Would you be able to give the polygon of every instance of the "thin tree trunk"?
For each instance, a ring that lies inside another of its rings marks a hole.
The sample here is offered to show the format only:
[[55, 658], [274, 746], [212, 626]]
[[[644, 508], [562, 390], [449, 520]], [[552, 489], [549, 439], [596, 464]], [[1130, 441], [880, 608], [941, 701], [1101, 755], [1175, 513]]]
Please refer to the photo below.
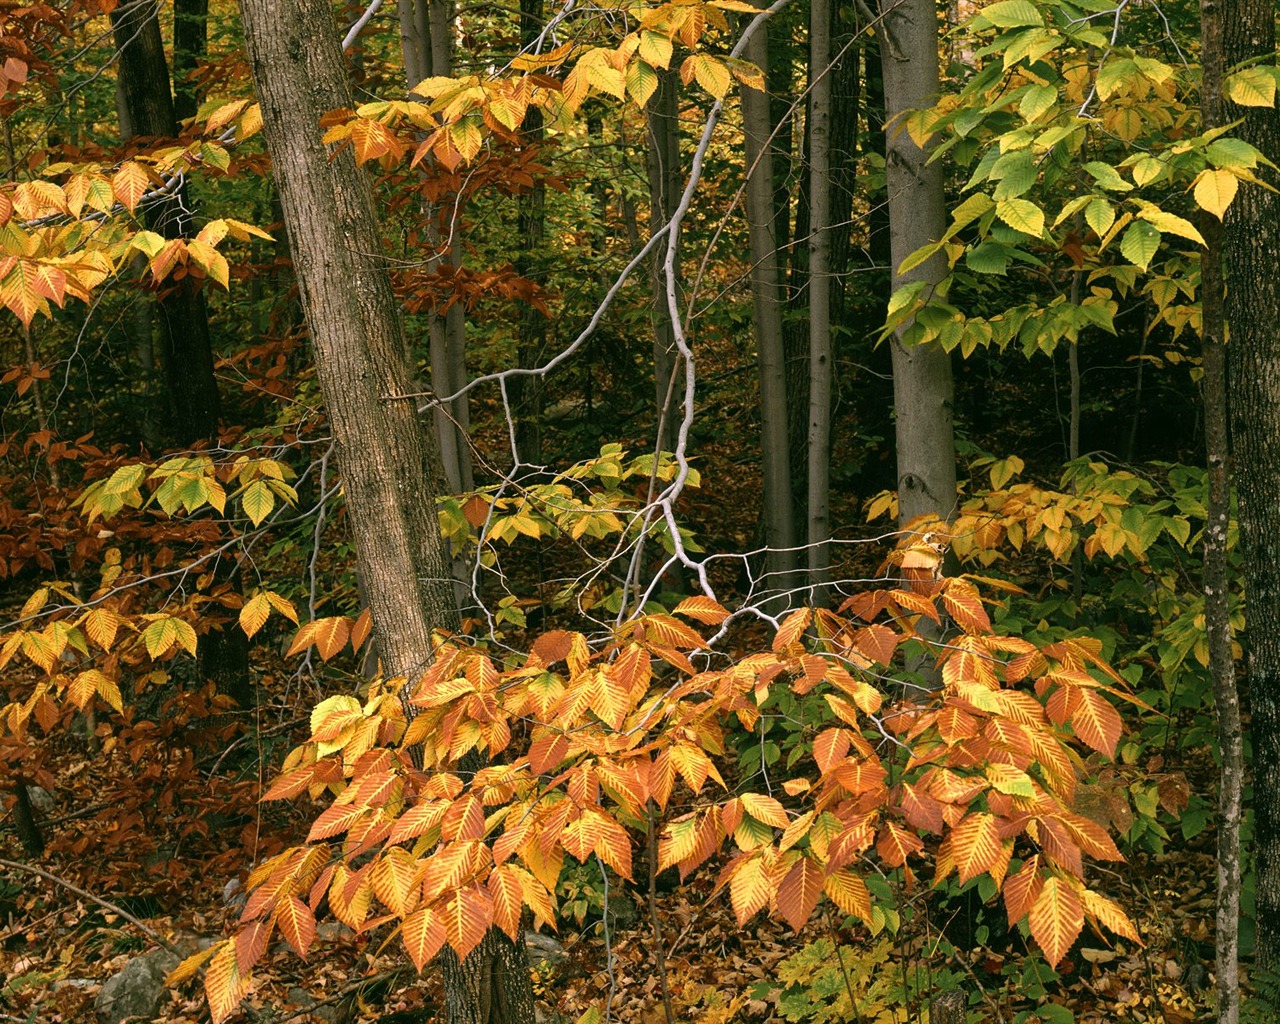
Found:
[[830, 572], [830, 478], [832, 375], [832, 340], [830, 242], [830, 144], [832, 81], [829, 72], [831, 52], [831, 15], [829, 0], [811, 0], [810, 12], [809, 111], [808, 119], [810, 183], [809, 278], [809, 394], [807, 482], [807, 552], [811, 598], [814, 604], [824, 604]]
[[174, 6], [174, 107], [176, 118], [180, 121], [193, 117], [198, 109], [200, 98], [196, 83], [190, 79], [207, 53], [208, 0], [173, 0]]
[[[518, 225], [521, 249], [515, 261], [516, 272], [538, 285], [547, 279], [542, 255], [545, 241], [545, 210], [546, 186], [539, 178], [518, 200]], [[541, 378], [520, 375], [508, 382], [515, 419], [516, 446], [521, 460], [537, 464], [542, 461], [541, 422], [543, 399], [543, 382]], [[526, 302], [521, 311], [518, 329], [518, 362], [521, 367], [538, 366], [545, 357], [548, 326], [547, 317], [531, 304]], [[541, 31], [544, 17], [542, 0], [520, 0], [520, 35], [522, 46], [529, 47]], [[535, 148], [541, 144], [545, 135], [542, 112], [539, 108], [529, 107], [521, 129], [524, 144]], [[593, 189], [599, 188], [603, 182], [593, 181]], [[588, 134], [593, 134], [589, 123]]]
[[[796, 584], [794, 576], [797, 565], [797, 538], [793, 508], [782, 307], [778, 276], [779, 267], [774, 199], [774, 166], [771, 136], [770, 102], [767, 94], [745, 86], [741, 88], [745, 154], [748, 176], [745, 199], [752, 269], [751, 282], [761, 404], [761, 441], [764, 525], [767, 554], [768, 589], [790, 593]], [[767, 22], [751, 38], [744, 56], [767, 73], [769, 49]]]
[[[1223, 249], [1228, 275], [1225, 310], [1232, 338], [1228, 347], [1231, 440], [1239, 502], [1240, 542], [1247, 602], [1247, 668], [1253, 771], [1257, 943], [1255, 954], [1259, 968], [1280, 968], [1280, 395], [1275, 386], [1280, 377], [1280, 274], [1280, 196], [1261, 187], [1243, 184], [1226, 217]], [[1246, 61], [1275, 63], [1275, 7], [1269, 0], [1221, 0], [1220, 15], [1226, 68]], [[1280, 112], [1271, 107], [1232, 108], [1228, 103], [1222, 120], [1244, 119], [1233, 134], [1253, 144], [1270, 161], [1280, 160]], [[1261, 164], [1255, 172], [1272, 186], [1278, 184], [1275, 172]]]
[[[1242, 720], [1232, 647], [1229, 605], [1228, 533], [1230, 522], [1230, 461], [1227, 415], [1227, 355], [1222, 262], [1222, 229], [1219, 220], [1206, 212], [1200, 227], [1207, 244], [1201, 255], [1201, 278], [1203, 395], [1208, 482], [1207, 526], [1204, 532], [1203, 588], [1205, 596], [1205, 618], [1221, 760], [1217, 820], [1217, 884], [1215, 938], [1215, 973], [1217, 989], [1217, 1021], [1221, 1024], [1238, 1024], [1240, 1018], [1239, 929], [1241, 886], [1240, 834], [1244, 776]], [[1201, 0], [1202, 82], [1202, 120], [1205, 130], [1225, 125], [1226, 119], [1222, 98], [1223, 54], [1220, 0]]]
[[[217, 429], [219, 403], [204, 295], [194, 278], [188, 277], [177, 283], [163, 285], [157, 306], [163, 366], [170, 407], [170, 432], [176, 444], [185, 445], [213, 436]], [[111, 13], [116, 44], [120, 51], [119, 76], [123, 134], [127, 137], [170, 137], [176, 134], [176, 120], [156, 0], [126, 0]], [[168, 199], [150, 204], [145, 214], [149, 227], [167, 238], [180, 238], [190, 233], [185, 191], [180, 191]]]
[[[883, 74], [886, 130], [886, 175], [894, 290], [919, 280], [932, 289], [946, 276], [946, 259], [941, 253], [903, 275], [897, 268], [916, 249], [943, 236], [946, 212], [940, 163], [928, 164], [928, 153], [916, 145], [900, 121], [907, 111], [928, 107], [936, 98], [939, 86], [936, 4], [931, 0], [897, 0], [882, 5], [883, 19], [879, 42]], [[953, 383], [950, 356], [938, 346], [906, 347], [902, 341], [905, 324], [892, 342], [895, 425], [900, 522], [904, 524], [923, 514], [950, 517], [957, 497], [953, 427]]]
[[[264, 131], [291, 241], [321, 387], [336, 441], [361, 580], [368, 594], [375, 636], [387, 674], [414, 677], [432, 660], [432, 629], [457, 629], [458, 613], [436, 511], [439, 454], [412, 401], [396, 397], [417, 392], [397, 303], [380, 253], [382, 244], [370, 181], [347, 149], [332, 155], [322, 141], [319, 119], [328, 111], [353, 104], [328, 0], [241, 0], [249, 56], [264, 117]], [[526, 950], [493, 928], [464, 962], [442, 956], [451, 1024], [531, 1024], [535, 1016]]]
[[[672, 220], [682, 189], [682, 172], [679, 149], [679, 89], [676, 70], [657, 71], [659, 84], [648, 103], [647, 151], [650, 201], [650, 230], [655, 233]], [[655, 400], [659, 425], [657, 446], [665, 451], [672, 447], [675, 415], [672, 388], [677, 354], [674, 329], [667, 300], [667, 286], [663, 264], [666, 248], [664, 244], [655, 248], [651, 265], [652, 289], [652, 315], [654, 326], [654, 374]]]

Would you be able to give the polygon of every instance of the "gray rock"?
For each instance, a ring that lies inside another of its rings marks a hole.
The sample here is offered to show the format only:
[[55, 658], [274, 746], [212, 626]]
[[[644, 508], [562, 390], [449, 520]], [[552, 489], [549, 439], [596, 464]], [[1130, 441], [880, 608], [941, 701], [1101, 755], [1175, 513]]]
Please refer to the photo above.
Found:
[[56, 806], [53, 796], [43, 787], [32, 785], [27, 787], [27, 795], [32, 806], [42, 814], [47, 816], [52, 814]]
[[526, 931], [524, 935], [529, 959], [532, 966], [536, 967], [545, 963], [554, 968], [559, 968], [568, 962], [568, 955], [563, 946], [555, 939], [547, 935], [532, 931]]
[[120, 971], [105, 982], [95, 1001], [95, 1010], [104, 1024], [119, 1024], [136, 1016], [149, 1021], [154, 1020], [162, 1001], [167, 995], [164, 978], [179, 962], [179, 958], [165, 950], [154, 950], [133, 959]]

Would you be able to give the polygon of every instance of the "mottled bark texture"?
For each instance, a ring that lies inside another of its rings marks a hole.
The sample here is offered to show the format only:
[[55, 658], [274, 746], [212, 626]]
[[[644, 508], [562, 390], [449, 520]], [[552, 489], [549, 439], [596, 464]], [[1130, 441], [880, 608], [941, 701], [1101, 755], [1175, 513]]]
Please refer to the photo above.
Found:
[[[1215, 944], [1218, 1024], [1238, 1024], [1240, 1017], [1240, 988], [1238, 964], [1241, 881], [1240, 834], [1244, 772], [1241, 712], [1231, 638], [1227, 552], [1230, 515], [1230, 461], [1227, 415], [1227, 360], [1221, 223], [1207, 212], [1201, 218], [1206, 245], [1201, 255], [1201, 288], [1203, 367], [1202, 389], [1205, 414], [1205, 442], [1208, 473], [1208, 505], [1204, 544], [1203, 583], [1206, 623], [1219, 746], [1221, 754], [1217, 822], [1217, 878]], [[1222, 92], [1224, 69], [1220, 0], [1201, 0], [1202, 120], [1205, 128], [1221, 127], [1226, 120]]]
[[[439, 454], [412, 401], [398, 397], [420, 390], [409, 362], [402, 321], [385, 265], [376, 256], [383, 249], [370, 181], [347, 149], [332, 155], [322, 141], [319, 120], [326, 111], [353, 105], [329, 0], [242, 0], [241, 7], [249, 56], [264, 120], [264, 132], [294, 253], [295, 268], [317, 363], [318, 377], [335, 438], [361, 579], [369, 600], [376, 640], [387, 674], [417, 675], [432, 658], [431, 630], [457, 628], [457, 612], [448, 565], [439, 532], [435, 498], [439, 488]], [[442, 956], [451, 1024], [529, 1024], [534, 1018], [526, 950], [492, 929], [464, 963]]]
[[[1240, 551], [1245, 569], [1248, 623], [1246, 637], [1255, 820], [1257, 963], [1273, 969], [1280, 966], [1280, 333], [1280, 195], [1246, 183], [1229, 209], [1224, 230], [1224, 251], [1227, 276], [1226, 317], [1230, 332], [1228, 349], [1231, 439], [1239, 503]], [[1225, 68], [1247, 61], [1275, 62], [1275, 8], [1271, 0], [1221, 0]], [[1273, 108], [1239, 108], [1227, 102], [1224, 119], [1244, 121], [1233, 133], [1253, 144], [1271, 161], [1280, 161], [1280, 114]], [[1279, 183], [1273, 170], [1259, 165], [1257, 173], [1272, 185]]]
[[[905, 112], [928, 107], [936, 100], [939, 87], [937, 17], [935, 0], [902, 0], [882, 5], [882, 29], [878, 34], [883, 77], [886, 130], [886, 171], [894, 290], [919, 280], [936, 287], [946, 273], [945, 257], [940, 253], [904, 274], [897, 269], [912, 252], [942, 236], [946, 219], [941, 163], [928, 164], [928, 152], [916, 145], [901, 121]], [[951, 516], [957, 495], [953, 426], [953, 383], [950, 356], [937, 345], [906, 347], [901, 340], [906, 324], [892, 342], [896, 449], [900, 523], [930, 512], [945, 518]]]

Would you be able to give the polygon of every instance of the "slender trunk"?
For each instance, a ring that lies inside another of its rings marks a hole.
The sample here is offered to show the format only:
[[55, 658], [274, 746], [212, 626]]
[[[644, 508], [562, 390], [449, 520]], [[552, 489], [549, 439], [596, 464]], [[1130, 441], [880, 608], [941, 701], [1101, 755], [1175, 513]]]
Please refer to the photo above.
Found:
[[192, 77], [207, 54], [208, 0], [174, 0], [174, 106], [176, 118], [180, 121], [193, 117], [198, 109], [200, 98], [198, 88]]
[[[163, 285], [157, 306], [163, 368], [170, 408], [170, 432], [175, 442], [184, 446], [215, 435], [218, 426], [219, 402], [204, 296], [195, 277], [187, 277], [179, 282]], [[120, 51], [119, 82], [122, 133], [129, 137], [165, 138], [176, 134], [176, 119], [156, 0], [125, 0], [111, 15], [116, 44]], [[171, 198], [150, 204], [145, 212], [148, 226], [166, 238], [179, 238], [191, 233], [186, 192], [179, 189]]]
[[858, 193], [857, 176], [858, 117], [861, 94], [859, 68], [860, 47], [853, 45], [857, 27], [852, 4], [831, 4], [831, 104], [829, 162], [829, 218], [828, 233], [831, 271], [831, 303], [834, 334], [832, 347], [837, 348], [855, 331], [855, 324], [850, 320], [847, 296], [848, 271], [853, 258], [853, 198]]
[[[1229, 602], [1228, 536], [1230, 521], [1229, 445], [1227, 415], [1227, 363], [1221, 223], [1211, 214], [1204, 214], [1200, 228], [1207, 243], [1201, 257], [1201, 287], [1205, 437], [1208, 472], [1207, 528], [1204, 532], [1203, 588], [1205, 596], [1205, 617], [1221, 760], [1217, 820], [1217, 885], [1215, 939], [1218, 1024], [1238, 1024], [1240, 1018], [1239, 929], [1241, 886], [1240, 834], [1244, 776], [1242, 720], [1232, 647]], [[1223, 58], [1221, 13], [1218, 0], [1201, 0], [1202, 80], [1202, 121], [1206, 130], [1226, 123], [1222, 100]]]
[[[761, 442], [765, 539], [767, 547], [767, 589], [790, 593], [796, 584], [794, 576], [797, 565], [797, 541], [792, 498], [791, 453], [788, 426], [786, 372], [777, 239], [770, 102], [767, 94], [744, 86], [741, 91], [745, 153], [748, 175], [745, 199], [752, 269], [751, 280], [761, 403]], [[769, 39], [767, 23], [754, 33], [744, 56], [768, 74]]]
[[[673, 70], [657, 71], [659, 83], [647, 106], [648, 122], [648, 163], [651, 233], [660, 230], [673, 218], [682, 189], [682, 172], [679, 149], [679, 91], [677, 73]], [[655, 397], [659, 428], [656, 446], [667, 451], [673, 446], [675, 412], [672, 392], [677, 350], [674, 329], [667, 300], [667, 285], [663, 263], [666, 245], [655, 247], [651, 265], [652, 290], [652, 315], [654, 326], [654, 375]]]
[[[327, 111], [353, 105], [328, 0], [241, 0], [249, 58], [264, 116], [264, 132], [291, 240], [321, 388], [336, 441], [361, 580], [368, 594], [376, 640], [388, 675], [416, 676], [432, 658], [432, 629], [457, 629], [458, 613], [436, 511], [439, 455], [412, 402], [396, 397], [417, 392], [398, 306], [380, 253], [382, 244], [370, 181], [348, 150], [331, 154], [321, 140], [320, 119]], [[450, 1024], [532, 1024], [533, 998], [526, 949], [492, 928], [479, 947], [462, 962], [442, 955]]]
[[[939, 86], [936, 6], [933, 0], [902, 0], [881, 6], [884, 16], [879, 46], [882, 63], [886, 129], [886, 175], [894, 290], [919, 280], [934, 288], [946, 275], [946, 259], [941, 253], [903, 275], [897, 269], [911, 252], [941, 237], [947, 216], [940, 163], [928, 163], [928, 153], [916, 145], [900, 121], [907, 111], [928, 107], [936, 98]], [[956, 500], [956, 477], [953, 429], [953, 384], [950, 356], [938, 346], [906, 346], [901, 337], [910, 325], [902, 325], [892, 343], [896, 448], [900, 522], [904, 524], [925, 513], [949, 518]]]
[[[545, 237], [545, 210], [546, 188], [542, 180], [537, 178], [530, 190], [520, 196], [518, 202], [518, 226], [521, 248], [515, 262], [516, 272], [540, 286], [546, 277], [542, 255]], [[519, 459], [536, 464], [541, 464], [541, 419], [543, 400], [543, 380], [539, 377], [516, 376], [508, 384], [516, 423], [516, 443]], [[545, 357], [548, 323], [542, 312], [527, 302], [522, 308], [518, 328], [518, 362], [521, 367], [538, 366]], [[521, 0], [520, 36], [522, 45], [527, 47], [536, 40], [543, 23], [543, 0]], [[542, 111], [532, 106], [526, 114], [522, 128], [522, 135], [525, 145], [538, 148], [545, 136]], [[593, 180], [593, 191], [603, 183]], [[593, 134], [589, 123], [588, 134]]]
[[41, 856], [45, 847], [45, 840], [35, 818], [28, 788], [29, 783], [27, 779], [21, 776], [14, 777], [13, 786], [16, 800], [13, 812], [13, 827], [26, 855], [33, 859]]
[[832, 353], [830, 238], [830, 141], [832, 82], [830, 73], [831, 15], [829, 0], [811, 0], [810, 12], [809, 163], [810, 170], [809, 293], [809, 394], [807, 482], [807, 553], [812, 602], [824, 605], [830, 572], [830, 501], [829, 484], [831, 443]]
[[[467, 383], [465, 310], [459, 293], [444, 314], [433, 313], [429, 324], [429, 337], [432, 386], [437, 395], [448, 396], [458, 393]], [[469, 433], [470, 424], [469, 395], [463, 395], [437, 407], [435, 418], [448, 488], [455, 493], [471, 490], [474, 485]], [[429, 74], [437, 78], [453, 75], [453, 5], [447, 0], [413, 0], [414, 37], [418, 43], [417, 63], [430, 57]], [[461, 226], [457, 203], [447, 202], [443, 209], [426, 209], [424, 216], [428, 224], [437, 224], [434, 242], [444, 253], [433, 261], [434, 267], [448, 266], [450, 283], [455, 282], [462, 263]], [[411, 59], [406, 55], [406, 71]]]
[[[1228, 211], [1223, 236], [1225, 265], [1228, 269], [1225, 310], [1232, 338], [1228, 347], [1231, 440], [1239, 502], [1240, 542], [1248, 610], [1247, 649], [1255, 820], [1254, 843], [1258, 967], [1280, 968], [1280, 394], [1275, 386], [1280, 377], [1280, 279], [1275, 269], [1280, 260], [1280, 195], [1245, 183]], [[1220, 13], [1226, 68], [1246, 61], [1275, 63], [1275, 9], [1270, 0], [1221, 0]], [[1280, 160], [1280, 112], [1269, 106], [1234, 109], [1226, 103], [1223, 120], [1244, 119], [1233, 133], [1254, 145], [1270, 161]], [[1276, 172], [1261, 164], [1256, 172], [1271, 186], [1277, 185]]]

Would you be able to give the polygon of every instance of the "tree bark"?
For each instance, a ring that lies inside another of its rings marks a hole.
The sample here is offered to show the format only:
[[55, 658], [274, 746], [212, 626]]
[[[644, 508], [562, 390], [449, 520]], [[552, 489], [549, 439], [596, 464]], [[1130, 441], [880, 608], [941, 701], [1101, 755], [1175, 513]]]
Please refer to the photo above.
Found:
[[193, 117], [198, 109], [200, 98], [196, 83], [190, 79], [206, 55], [207, 47], [208, 0], [174, 0], [174, 106], [176, 118], [180, 121]]
[[[170, 435], [176, 443], [184, 446], [216, 434], [220, 408], [204, 296], [195, 279], [188, 277], [163, 286], [157, 306], [163, 368], [169, 402]], [[138, 137], [166, 138], [176, 135], [177, 124], [156, 0], [125, 0], [111, 14], [116, 45], [119, 50], [119, 82], [122, 116], [121, 125], [125, 138]], [[144, 214], [149, 227], [166, 238], [180, 238], [190, 233], [185, 191], [180, 190], [174, 195], [148, 204]]]
[[[658, 70], [658, 86], [648, 102], [647, 153], [650, 200], [650, 232], [660, 231], [673, 218], [682, 190], [683, 180], [679, 149], [679, 87], [676, 70]], [[652, 295], [652, 315], [654, 326], [654, 375], [655, 399], [659, 426], [656, 446], [664, 450], [671, 449], [676, 414], [671, 394], [677, 354], [674, 329], [668, 305], [663, 261], [666, 245], [655, 247], [651, 263]]]
[[[1218, 1024], [1238, 1024], [1240, 1018], [1239, 929], [1241, 886], [1240, 828], [1242, 812], [1244, 771], [1241, 712], [1232, 647], [1229, 605], [1228, 535], [1230, 520], [1230, 460], [1227, 417], [1227, 359], [1221, 223], [1208, 212], [1200, 219], [1206, 246], [1201, 255], [1201, 279], [1203, 396], [1208, 483], [1207, 525], [1204, 534], [1203, 588], [1205, 596], [1205, 618], [1221, 760], [1217, 817], [1217, 878], [1215, 944]], [[1219, 0], [1201, 0], [1202, 84], [1201, 105], [1203, 126], [1208, 129], [1224, 125], [1222, 24]]]
[[[370, 181], [347, 149], [332, 155], [322, 141], [319, 118], [332, 109], [352, 106], [350, 88], [328, 0], [241, 0], [249, 58], [263, 114], [265, 136], [294, 253], [295, 267], [317, 363], [318, 377], [335, 438], [361, 580], [368, 595], [376, 641], [388, 675], [416, 676], [432, 660], [432, 629], [456, 630], [458, 615], [447, 558], [440, 535], [435, 498], [439, 491], [439, 452], [407, 395], [417, 391], [399, 310], [384, 263], [378, 257], [382, 244]], [[532, 991], [525, 948], [493, 929], [464, 963], [442, 956], [452, 1024], [531, 1024], [533, 1017]]]
[[[1239, 551], [1243, 559], [1248, 621], [1246, 637], [1255, 819], [1254, 846], [1256, 879], [1257, 965], [1265, 969], [1280, 968], [1280, 390], [1280, 339], [1275, 330], [1280, 317], [1280, 196], [1263, 188], [1243, 183], [1227, 214], [1224, 230], [1224, 254], [1228, 275], [1225, 309], [1231, 337], [1228, 352], [1231, 441], [1236, 472], [1240, 531]], [[1221, 0], [1224, 64], [1228, 69], [1244, 61], [1275, 63], [1275, 9], [1270, 0]], [[1228, 103], [1223, 120], [1244, 119], [1232, 134], [1249, 142], [1271, 161], [1280, 160], [1280, 112], [1270, 107], [1233, 108]], [[1277, 182], [1276, 172], [1260, 164], [1256, 173], [1273, 187]]]
[[[751, 259], [751, 280], [761, 408], [761, 444], [767, 588], [790, 593], [795, 586], [798, 547], [792, 498], [791, 451], [789, 437], [784, 343], [774, 191], [773, 128], [768, 94], [745, 86], [741, 88], [745, 156], [748, 173], [745, 199]], [[743, 56], [768, 74], [769, 58], [768, 23], [755, 32]]]
[[[900, 0], [882, 6], [883, 17], [879, 43], [883, 74], [886, 132], [886, 171], [894, 290], [921, 280], [932, 290], [946, 275], [946, 259], [941, 253], [903, 275], [897, 269], [911, 252], [941, 237], [947, 220], [940, 163], [928, 164], [928, 152], [917, 146], [899, 120], [907, 111], [927, 107], [935, 101], [939, 86], [936, 4], [931, 0]], [[947, 519], [952, 513], [957, 496], [953, 426], [953, 383], [950, 356], [938, 346], [907, 347], [901, 340], [905, 324], [892, 342], [899, 520], [904, 524], [921, 515], [934, 514]]]
[[[540, 286], [546, 279], [544, 259], [546, 187], [543, 181], [536, 179], [531, 189], [518, 197], [518, 225], [521, 249], [515, 260], [516, 272]], [[541, 377], [519, 375], [512, 378], [507, 385], [515, 421], [516, 444], [519, 460], [539, 465], [542, 459], [541, 424], [543, 401], [543, 381]], [[547, 317], [530, 303], [522, 307], [518, 329], [518, 362], [521, 367], [535, 367], [545, 359], [548, 330]], [[520, 0], [520, 35], [522, 47], [527, 47], [535, 42], [543, 26], [543, 0]], [[544, 141], [545, 134], [542, 110], [530, 106], [520, 130], [525, 145], [536, 147]]]
[[830, 72], [831, 50], [831, 12], [829, 0], [811, 0], [810, 11], [809, 108], [808, 117], [810, 185], [809, 272], [809, 401], [807, 463], [807, 554], [811, 601], [816, 604], [825, 604], [830, 572], [830, 479], [832, 376], [832, 345], [830, 235], [830, 151], [832, 80]]

